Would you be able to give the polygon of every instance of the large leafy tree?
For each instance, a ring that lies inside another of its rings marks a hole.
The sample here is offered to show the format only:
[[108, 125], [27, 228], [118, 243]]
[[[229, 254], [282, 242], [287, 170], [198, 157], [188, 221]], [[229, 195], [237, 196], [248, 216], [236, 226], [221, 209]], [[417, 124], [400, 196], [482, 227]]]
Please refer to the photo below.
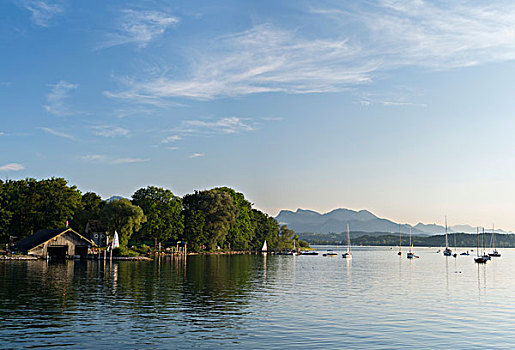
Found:
[[66, 179], [60, 178], [51, 178], [38, 181], [29, 177], [28, 179], [15, 181], [11, 180], [6, 181], [2, 187], [2, 209], [9, 214], [10, 218], [7, 230], [9, 234], [16, 236], [19, 240], [41, 229], [48, 229], [64, 227], [67, 220], [71, 220], [79, 207], [81, 202], [81, 192], [74, 186], [69, 186]]
[[249, 201], [245, 199], [244, 195], [228, 187], [223, 187], [219, 188], [215, 188], [215, 190], [224, 192], [230, 195], [237, 210], [237, 214], [235, 223], [229, 229], [226, 239], [226, 247], [237, 250], [246, 250], [254, 247], [253, 242], [255, 234], [256, 223], [252, 219], [252, 205]]
[[11, 220], [12, 214], [9, 207], [8, 197], [6, 192], [4, 188], [4, 182], [0, 179], [0, 242], [9, 242], [9, 228]]
[[205, 245], [209, 250], [213, 250], [223, 243], [231, 226], [235, 224], [238, 211], [231, 196], [223, 191], [214, 189], [205, 191], [195, 191], [195, 193], [184, 196], [183, 201], [185, 221], [185, 230], [184, 235], [189, 244], [191, 250], [199, 249]]
[[295, 238], [295, 232], [287, 227], [287, 225], [281, 225], [276, 245], [276, 249], [282, 250], [283, 249], [292, 249], [293, 247], [293, 241]]
[[100, 211], [105, 203], [100, 196], [93, 192], [88, 192], [82, 195], [80, 207], [78, 209], [71, 222], [71, 226], [79, 232], [84, 232], [86, 228], [88, 221], [100, 219]]
[[129, 200], [122, 198], [123, 199], [113, 200], [105, 204], [100, 213], [101, 220], [108, 229], [111, 235], [113, 235], [115, 230], [119, 233], [121, 246], [126, 246], [132, 234], [140, 229], [142, 224], [147, 221], [142, 209], [138, 206], [132, 204]]
[[267, 245], [270, 249], [274, 249], [277, 247], [279, 231], [279, 225], [277, 221], [272, 217], [256, 209], [253, 209], [252, 212], [253, 221], [255, 226], [255, 232], [253, 244], [253, 248], [257, 249], [261, 248], [265, 240], [267, 241]]
[[184, 227], [182, 212], [182, 199], [176, 196], [169, 190], [152, 186], [137, 190], [132, 197], [132, 203], [142, 208], [147, 220], [142, 226], [141, 230], [137, 233], [140, 240], [148, 240], [153, 239], [157, 247], [157, 241], [172, 240], [176, 240], [182, 235]]

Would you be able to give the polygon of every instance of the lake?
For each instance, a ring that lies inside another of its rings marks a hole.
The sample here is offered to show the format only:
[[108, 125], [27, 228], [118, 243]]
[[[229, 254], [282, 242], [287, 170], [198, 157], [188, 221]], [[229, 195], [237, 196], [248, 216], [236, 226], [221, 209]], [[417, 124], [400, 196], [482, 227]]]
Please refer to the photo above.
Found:
[[[149, 262], [122, 261], [118, 262], [72, 261], [57, 263], [42, 261], [0, 261], [0, 348], [161, 348], [292, 348], [325, 349], [329, 348], [376, 349], [437, 348], [470, 349], [485, 347], [489, 349], [515, 348], [515, 250], [503, 249], [501, 258], [496, 258], [484, 265], [475, 264], [472, 256], [445, 257], [434, 248], [415, 248], [421, 259], [409, 260], [396, 254], [395, 248], [358, 247], [354, 249], [352, 262], [340, 257], [263, 255], [191, 256], [184, 258], [165, 258]], [[316, 247], [320, 253], [337, 247]]]

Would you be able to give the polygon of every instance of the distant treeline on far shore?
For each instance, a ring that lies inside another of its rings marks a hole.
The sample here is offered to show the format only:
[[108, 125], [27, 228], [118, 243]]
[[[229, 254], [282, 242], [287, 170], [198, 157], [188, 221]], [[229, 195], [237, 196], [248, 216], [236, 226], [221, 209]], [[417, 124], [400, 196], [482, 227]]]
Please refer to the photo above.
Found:
[[[399, 246], [399, 235], [390, 233], [374, 233], [373, 235], [361, 232], [355, 232], [351, 234], [351, 241], [352, 245], [362, 246]], [[346, 233], [336, 234], [325, 234], [304, 233], [299, 234], [300, 238], [312, 244], [323, 245], [346, 244]], [[457, 247], [476, 247], [478, 238], [477, 234], [459, 233], [448, 234], [448, 243], [450, 247], [455, 247], [455, 237]], [[415, 246], [428, 247], [445, 247], [445, 235], [434, 235], [432, 236], [412, 236], [412, 244]], [[494, 236], [496, 248], [515, 248], [515, 234], [496, 234]], [[479, 240], [480, 247], [484, 243], [486, 247], [490, 247], [492, 242], [492, 233], [485, 233], [484, 236], [480, 233]], [[403, 235], [401, 239], [402, 246], [409, 246], [410, 239], [408, 235]]]
[[22, 239], [42, 229], [63, 228], [67, 224], [82, 235], [89, 222], [100, 223], [111, 238], [115, 230], [119, 233], [122, 248], [130, 245], [168, 243], [180, 241], [187, 242], [189, 251], [197, 252], [221, 249], [232, 250], [253, 250], [260, 249], [266, 239], [269, 250], [292, 249], [295, 241], [297, 247], [305, 245], [287, 226], [280, 226], [274, 218], [254, 208], [244, 195], [228, 187], [220, 187], [196, 192], [180, 197], [175, 195], [168, 189], [151, 186], [137, 190], [130, 200], [124, 198], [107, 201], [102, 200], [100, 196], [93, 192], [82, 193], [76, 186], [69, 186], [67, 179], [54, 177], [49, 179], [0, 180], [0, 243], [11, 243]]

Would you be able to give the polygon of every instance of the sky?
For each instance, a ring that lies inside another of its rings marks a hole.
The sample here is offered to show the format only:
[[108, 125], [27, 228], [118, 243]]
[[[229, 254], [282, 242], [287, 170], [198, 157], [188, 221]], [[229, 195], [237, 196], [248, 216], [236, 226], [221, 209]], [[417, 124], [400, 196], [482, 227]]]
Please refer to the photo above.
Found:
[[178, 195], [219, 186], [229, 186], [245, 194], [254, 206], [274, 216], [282, 209], [310, 209], [325, 213], [335, 208], [367, 209], [379, 216], [414, 225], [419, 222], [442, 224], [446, 215], [450, 225], [466, 224], [515, 230], [515, 98], [515, 1], [434, 1], [412, 0], [345, 1], [318, 0], [272, 1], [178, 1], [141, 0], [132, 1], [5, 0], [0, 2], [0, 178], [5, 179], [64, 177], [83, 192], [93, 191], [105, 198], [115, 195], [130, 197], [136, 189], [152, 185], [168, 188]]

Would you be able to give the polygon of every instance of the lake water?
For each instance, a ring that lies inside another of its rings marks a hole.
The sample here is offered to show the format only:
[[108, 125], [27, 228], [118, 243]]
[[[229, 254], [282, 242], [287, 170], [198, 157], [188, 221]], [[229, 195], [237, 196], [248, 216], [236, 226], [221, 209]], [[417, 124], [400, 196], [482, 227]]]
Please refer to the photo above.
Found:
[[[501, 258], [494, 258], [485, 265], [476, 265], [472, 256], [445, 257], [434, 248], [417, 248], [416, 253], [421, 257], [412, 261], [396, 255], [395, 248], [363, 248], [355, 248], [353, 261], [345, 261], [342, 257], [255, 255], [217, 256], [189, 256], [184, 259], [167, 258], [150, 262], [80, 262], [50, 263], [42, 261], [0, 261], [0, 348], [36, 348], [45, 347], [68, 348], [288, 348], [298, 347], [325, 349], [329, 348], [372, 349], [434, 348], [470, 349], [485, 347], [489, 349], [515, 349], [515, 250], [503, 249]], [[337, 248], [318, 247], [319, 252]]]

